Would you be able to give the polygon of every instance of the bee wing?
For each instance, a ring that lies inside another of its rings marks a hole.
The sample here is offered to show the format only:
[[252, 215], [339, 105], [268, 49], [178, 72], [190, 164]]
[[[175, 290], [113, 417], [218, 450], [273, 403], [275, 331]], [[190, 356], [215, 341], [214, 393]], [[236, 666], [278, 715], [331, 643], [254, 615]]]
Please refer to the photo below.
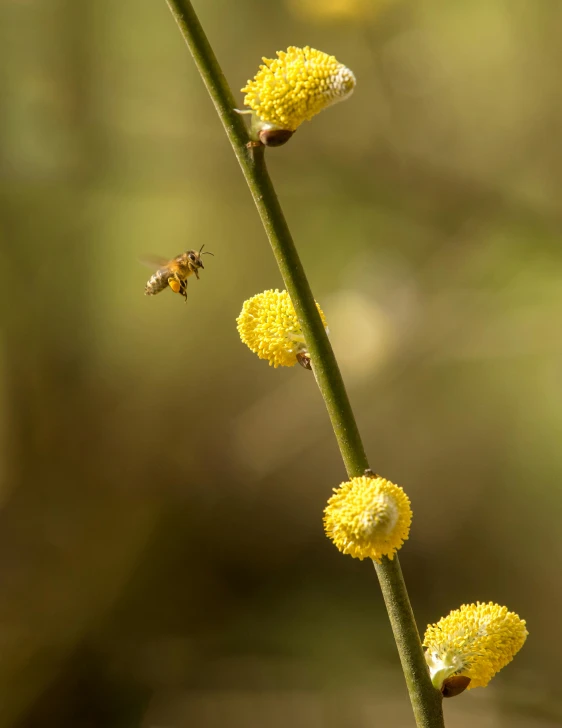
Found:
[[139, 262], [146, 266], [150, 268], [158, 268], [167, 267], [171, 261], [164, 257], [152, 254], [145, 254], [139, 257]]

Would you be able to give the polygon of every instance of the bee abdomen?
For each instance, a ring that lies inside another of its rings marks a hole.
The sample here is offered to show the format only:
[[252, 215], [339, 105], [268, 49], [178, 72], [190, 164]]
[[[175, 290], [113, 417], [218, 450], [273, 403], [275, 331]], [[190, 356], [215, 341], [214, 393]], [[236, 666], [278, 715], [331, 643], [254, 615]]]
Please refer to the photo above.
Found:
[[160, 292], [164, 290], [168, 285], [168, 281], [169, 273], [163, 270], [159, 270], [153, 274], [146, 284], [145, 289], [145, 295], [155, 295]]

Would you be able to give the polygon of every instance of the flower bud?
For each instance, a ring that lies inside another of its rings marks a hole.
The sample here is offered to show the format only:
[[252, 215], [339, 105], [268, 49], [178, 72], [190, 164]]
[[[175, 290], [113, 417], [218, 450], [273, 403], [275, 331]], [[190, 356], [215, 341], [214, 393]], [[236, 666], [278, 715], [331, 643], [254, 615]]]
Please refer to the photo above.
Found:
[[[268, 360], [270, 365], [291, 367], [298, 363], [305, 368], [311, 369], [311, 360], [303, 333], [292, 303], [287, 291], [268, 290], [253, 297], [245, 302], [237, 321], [237, 328], [241, 339], [259, 358]], [[317, 303], [318, 310], [327, 331], [327, 326], [324, 314]]]
[[409, 500], [402, 488], [381, 477], [360, 476], [341, 484], [330, 498], [324, 513], [324, 526], [326, 534], [341, 552], [360, 559], [370, 558], [380, 564], [382, 556], [386, 556], [392, 560], [396, 552], [408, 537], [412, 518], [412, 513]]
[[[428, 626], [424, 639], [424, 645], [427, 649], [425, 654], [434, 686], [442, 690], [445, 697], [451, 697], [467, 689], [486, 686], [494, 675], [512, 660], [524, 643], [528, 634], [525, 621], [520, 619], [518, 615], [495, 603], [478, 603], [463, 605], [435, 624]], [[461, 689], [462, 683], [454, 678], [465, 677], [470, 681]]]
[[291, 46], [285, 51], [278, 51], [276, 60], [264, 58], [257, 74], [242, 90], [246, 95], [243, 103], [252, 110], [251, 134], [253, 138], [268, 146], [279, 146], [285, 143], [299, 126], [327, 107], [345, 99], [353, 92], [356, 82], [353, 72], [337, 61], [335, 57], [309, 47], [300, 48]]

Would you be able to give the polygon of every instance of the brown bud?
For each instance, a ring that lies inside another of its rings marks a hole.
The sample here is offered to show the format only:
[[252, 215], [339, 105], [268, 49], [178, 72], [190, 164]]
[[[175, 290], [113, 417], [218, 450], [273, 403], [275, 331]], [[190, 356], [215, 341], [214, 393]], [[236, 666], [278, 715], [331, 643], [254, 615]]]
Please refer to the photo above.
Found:
[[310, 355], [306, 352], [299, 352], [296, 356], [298, 362], [304, 369], [312, 370]]
[[456, 675], [445, 679], [441, 687], [441, 691], [444, 698], [449, 698], [457, 696], [466, 690], [471, 681], [471, 678], [461, 675]]
[[286, 129], [268, 128], [264, 128], [259, 133], [259, 140], [263, 145], [271, 147], [277, 147], [285, 144], [292, 136], [294, 132]]

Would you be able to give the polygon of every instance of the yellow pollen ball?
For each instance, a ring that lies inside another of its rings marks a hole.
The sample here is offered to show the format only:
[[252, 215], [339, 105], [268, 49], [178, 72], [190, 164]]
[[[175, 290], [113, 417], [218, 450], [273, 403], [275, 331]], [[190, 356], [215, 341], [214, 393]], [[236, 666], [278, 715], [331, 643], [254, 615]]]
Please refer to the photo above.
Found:
[[262, 59], [264, 63], [260, 66], [257, 74], [241, 91], [246, 94], [244, 104], [252, 109], [262, 121], [280, 128], [294, 131], [303, 123], [327, 107], [345, 99], [353, 92], [356, 82], [353, 72], [345, 66], [337, 61], [335, 57], [309, 47], [300, 48], [290, 46], [286, 52], [278, 50], [276, 59]]
[[424, 638], [426, 657], [434, 685], [440, 689], [444, 679], [452, 675], [463, 675], [471, 679], [468, 689], [486, 686], [494, 675], [511, 661], [524, 644], [528, 634], [525, 621], [505, 607], [494, 603], [479, 603], [463, 605], [435, 624], [428, 626]]
[[382, 556], [387, 556], [392, 560], [396, 552], [408, 538], [412, 517], [409, 499], [402, 488], [383, 478], [362, 476], [343, 483], [336, 489], [329, 500], [324, 513], [324, 526], [326, 534], [341, 552], [360, 559], [370, 558], [380, 564]]
[[[293, 367], [297, 362], [297, 355], [307, 352], [306, 343], [291, 300], [287, 291], [280, 291], [276, 289], [263, 292], [244, 302], [242, 310], [237, 320], [237, 329], [243, 343], [261, 359], [268, 359], [270, 366], [282, 366]], [[325, 328], [327, 329], [325, 316], [317, 303], [318, 310]]]

